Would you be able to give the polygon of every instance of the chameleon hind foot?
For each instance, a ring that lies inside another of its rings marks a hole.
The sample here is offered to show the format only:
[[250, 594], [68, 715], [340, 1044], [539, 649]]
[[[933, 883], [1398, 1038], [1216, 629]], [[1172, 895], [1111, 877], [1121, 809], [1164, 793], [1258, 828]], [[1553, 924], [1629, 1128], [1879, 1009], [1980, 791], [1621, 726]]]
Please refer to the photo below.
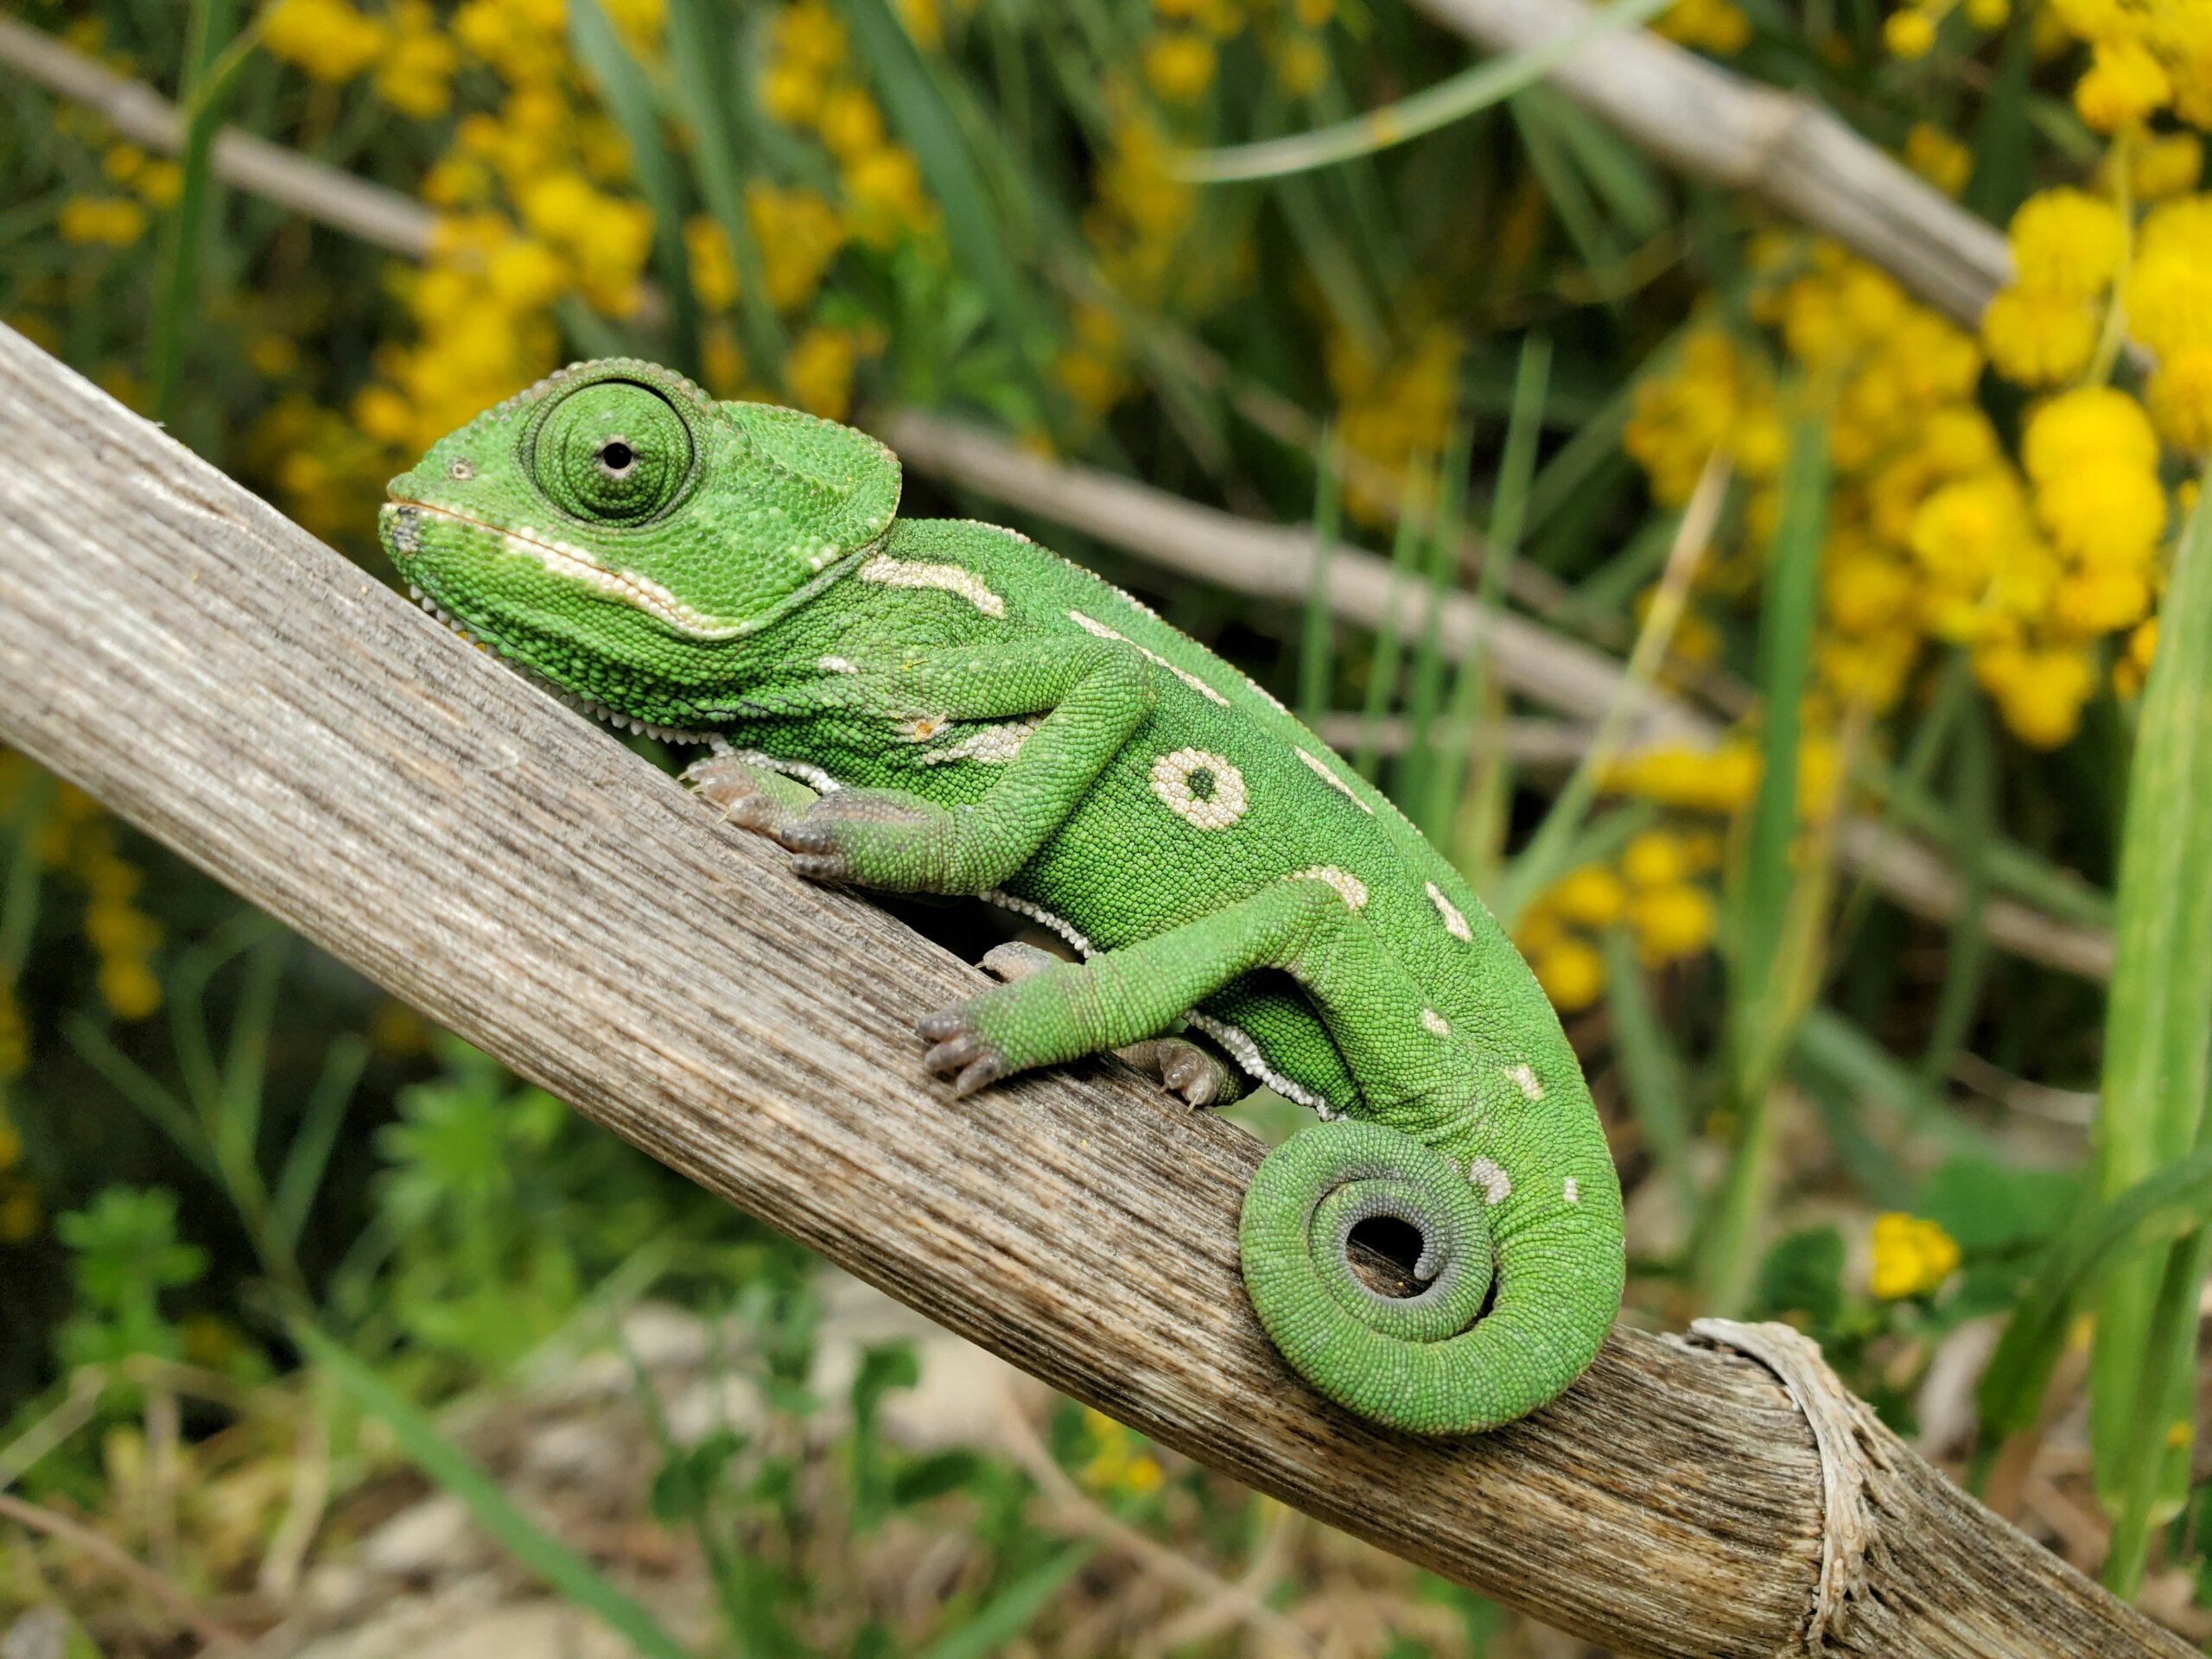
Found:
[[1006, 1076], [1012, 1068], [1004, 1054], [977, 1033], [964, 1006], [932, 1013], [918, 1022], [918, 1033], [934, 1046], [924, 1056], [924, 1066], [934, 1074], [953, 1077], [952, 1091], [956, 1098], [967, 1096]]

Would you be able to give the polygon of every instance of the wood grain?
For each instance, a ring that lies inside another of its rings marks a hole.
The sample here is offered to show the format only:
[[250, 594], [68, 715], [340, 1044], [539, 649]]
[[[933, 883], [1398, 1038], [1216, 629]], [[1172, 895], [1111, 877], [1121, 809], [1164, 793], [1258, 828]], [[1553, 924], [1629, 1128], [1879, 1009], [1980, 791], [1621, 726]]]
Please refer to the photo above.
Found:
[[[910, 1027], [917, 1014], [972, 991], [980, 976], [860, 899], [805, 886], [760, 842], [728, 829], [661, 773], [478, 653], [18, 336], [0, 333], [0, 733], [274, 914], [652, 1154], [950, 1327], [1208, 1465], [1498, 1599], [1630, 1653], [1751, 1658], [1797, 1649], [1819, 1561], [1820, 1477], [1808, 1429], [1776, 1382], [1751, 1363], [1623, 1327], [1569, 1394], [1533, 1420], [1463, 1445], [1421, 1444], [1370, 1428], [1330, 1408], [1287, 1373], [1249, 1315], [1236, 1268], [1234, 1216], [1258, 1147], [1234, 1126], [1182, 1112], [1118, 1068], [1079, 1066], [955, 1103], [923, 1077]], [[1887, 1541], [1835, 1653], [1961, 1656], [2183, 1655], [2189, 1650], [1969, 1501], [1900, 1446], [1895, 1478], [1875, 1495]]]

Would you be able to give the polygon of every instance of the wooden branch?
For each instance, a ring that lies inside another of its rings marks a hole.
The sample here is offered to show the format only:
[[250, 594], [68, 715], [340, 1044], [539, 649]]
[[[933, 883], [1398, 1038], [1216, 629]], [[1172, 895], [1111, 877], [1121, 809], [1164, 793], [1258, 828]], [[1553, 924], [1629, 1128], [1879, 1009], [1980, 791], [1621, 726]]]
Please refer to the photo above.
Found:
[[[428, 256], [435, 226], [435, 214], [412, 198], [231, 127], [224, 127], [213, 143], [210, 165], [218, 179], [376, 246], [416, 259]], [[93, 59], [11, 17], [0, 16], [0, 62], [57, 93], [92, 108], [123, 136], [152, 150], [175, 155], [182, 147], [183, 123], [176, 107], [149, 86], [117, 74]]]
[[[944, 416], [908, 410], [878, 422], [876, 430], [913, 469], [1085, 533], [1150, 563], [1243, 593], [1302, 607], [1312, 586], [1313, 535], [1311, 526], [1268, 525], [1192, 503], [1116, 474], [1040, 458], [982, 429]], [[1473, 595], [1457, 589], [1446, 596], [1439, 635], [1446, 654], [1460, 658], [1487, 630], [1491, 664], [1503, 683], [1532, 702], [1589, 723], [1599, 719], [1616, 695], [1629, 695], [1638, 721], [1628, 738], [1631, 749], [1675, 742], [1706, 748], [1720, 741], [1719, 726], [1657, 690], [1630, 688], [1618, 662], [1604, 653], [1509, 613], [1487, 619]], [[1872, 820], [1847, 821], [1840, 837], [1840, 857], [1908, 911], [1942, 923], [1956, 918], [1964, 901], [1958, 874], [1923, 844]], [[1993, 896], [1983, 906], [1982, 924], [1991, 941], [2017, 955], [2088, 977], [2108, 977], [2113, 948], [2108, 931], [2056, 919], [2013, 899]], [[1337, 615], [1365, 626], [1379, 628], [1389, 613], [1395, 577], [1386, 559], [1341, 545], [1331, 555], [1328, 603]]]
[[[956, 1103], [920, 1071], [913, 1019], [975, 989], [982, 977], [860, 898], [809, 887], [760, 840], [728, 828], [665, 776], [460, 640], [17, 335], [0, 331], [0, 734], [361, 971], [685, 1174], [1009, 1361], [1230, 1476], [1542, 1618], [1633, 1653], [1754, 1658], [1796, 1649], [1821, 1562], [1820, 1465], [1805, 1421], [1772, 1377], [1751, 1362], [1618, 1327], [1586, 1376], [1535, 1418], [1461, 1445], [1411, 1442], [1329, 1408], [1287, 1371], [1250, 1316], [1236, 1268], [1236, 1211], [1259, 1147], [1231, 1124], [1181, 1111], [1116, 1065], [1074, 1066]], [[1827, 1653], [1887, 1656], [2183, 1656], [2188, 1648], [2031, 1543], [1885, 1434], [1866, 1594]]]
[[[1647, 31], [1626, 31], [1596, 39], [1551, 71], [1550, 82], [1604, 118], [1643, 149], [1692, 177], [1761, 197], [1782, 213], [1836, 239], [1890, 273], [1931, 304], [1972, 327], [1992, 294], [2011, 279], [2010, 251], [1998, 230], [1941, 194], [1817, 104], [1745, 79]], [[1436, 21], [1488, 50], [1507, 52], [1530, 49], [1584, 24], [1590, 9], [1580, 0], [1415, 0]]]

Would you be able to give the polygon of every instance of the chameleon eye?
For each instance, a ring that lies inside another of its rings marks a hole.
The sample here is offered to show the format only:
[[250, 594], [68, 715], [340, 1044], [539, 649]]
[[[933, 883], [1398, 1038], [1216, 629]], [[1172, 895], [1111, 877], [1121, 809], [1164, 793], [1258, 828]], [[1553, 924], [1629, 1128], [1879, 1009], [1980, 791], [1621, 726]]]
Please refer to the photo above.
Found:
[[551, 407], [535, 430], [529, 461], [537, 485], [559, 509], [580, 519], [622, 524], [649, 518], [671, 504], [692, 473], [695, 450], [684, 418], [658, 393], [632, 381], [602, 381], [582, 386]]

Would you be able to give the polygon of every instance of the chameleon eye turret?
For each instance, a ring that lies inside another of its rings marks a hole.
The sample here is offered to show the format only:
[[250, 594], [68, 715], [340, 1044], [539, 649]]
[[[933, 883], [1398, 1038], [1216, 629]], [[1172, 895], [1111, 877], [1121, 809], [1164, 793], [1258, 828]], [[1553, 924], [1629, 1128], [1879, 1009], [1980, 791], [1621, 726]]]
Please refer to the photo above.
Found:
[[553, 404], [531, 433], [529, 471], [541, 490], [564, 514], [588, 524], [632, 524], [653, 518], [671, 507], [694, 479], [698, 454], [685, 416], [660, 393], [633, 381], [609, 380], [583, 385]]
[[[480, 416], [393, 482], [385, 543], [429, 607], [591, 712], [635, 732], [728, 741], [687, 777], [736, 824], [776, 838], [802, 874], [884, 890], [982, 897], [1058, 934], [1081, 962], [992, 955], [1009, 982], [919, 1021], [926, 1065], [964, 1094], [1019, 1071], [1116, 1048], [1194, 1106], [1232, 1096], [1237, 1071], [1326, 1119], [1268, 1154], [1243, 1205], [1239, 1250], [1252, 1308], [1293, 1370], [1346, 1410], [1411, 1433], [1474, 1433], [1542, 1407], [1589, 1364], [1619, 1303], [1625, 1267], [1619, 1185], [1577, 1060], [1535, 978], [1458, 873], [1379, 795], [1258, 686], [1127, 595], [1013, 532], [969, 522], [899, 519], [897, 459], [857, 430], [763, 404], [718, 404], [667, 370], [627, 360], [577, 365]], [[1411, 1295], [1378, 1295], [1351, 1268], [1353, 1230], [1378, 1217], [1412, 1225], [1423, 1240]]]

